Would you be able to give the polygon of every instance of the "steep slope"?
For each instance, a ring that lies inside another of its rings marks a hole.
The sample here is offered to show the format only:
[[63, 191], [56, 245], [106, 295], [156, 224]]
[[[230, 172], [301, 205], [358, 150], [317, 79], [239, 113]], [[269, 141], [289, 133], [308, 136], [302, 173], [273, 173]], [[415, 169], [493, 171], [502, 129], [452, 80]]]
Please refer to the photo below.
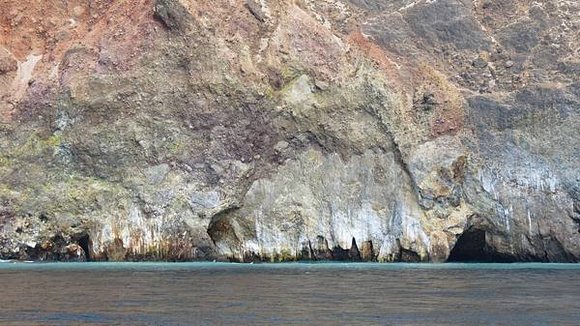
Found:
[[332, 259], [395, 261], [580, 261], [580, 32], [580, 5], [573, 1], [506, 1], [424, 0], [225, 1], [170, 0], [29, 2], [3, 0], [0, 5], [0, 259], [81, 260], [191, 260], [204, 259], [259, 260]]

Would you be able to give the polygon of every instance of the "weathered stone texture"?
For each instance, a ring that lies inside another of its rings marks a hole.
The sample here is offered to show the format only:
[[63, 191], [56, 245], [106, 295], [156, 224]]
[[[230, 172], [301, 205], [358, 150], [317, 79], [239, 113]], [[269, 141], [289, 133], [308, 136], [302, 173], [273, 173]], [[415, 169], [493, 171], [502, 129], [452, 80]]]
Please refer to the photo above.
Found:
[[10, 0], [0, 3], [0, 259], [77, 260], [198, 260], [283, 261], [300, 259], [370, 261], [580, 261], [580, 66], [579, 53], [580, 5], [573, 1], [362, 0], [292, 1], [224, 1], [176, 0], [28, 2]]

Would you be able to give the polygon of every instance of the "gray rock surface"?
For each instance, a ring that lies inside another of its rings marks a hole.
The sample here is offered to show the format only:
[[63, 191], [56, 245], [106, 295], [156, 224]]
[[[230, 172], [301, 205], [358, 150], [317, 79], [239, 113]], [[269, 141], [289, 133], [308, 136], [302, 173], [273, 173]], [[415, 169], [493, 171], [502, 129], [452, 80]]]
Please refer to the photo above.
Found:
[[580, 42], [580, 5], [573, 1], [384, 0], [270, 1], [139, 0], [134, 2], [76, 1], [56, 3], [7, 1], [0, 8], [0, 81], [0, 259], [87, 261], [92, 260], [195, 260], [284, 261], [301, 259], [371, 261], [533, 261], [576, 262], [580, 260]]

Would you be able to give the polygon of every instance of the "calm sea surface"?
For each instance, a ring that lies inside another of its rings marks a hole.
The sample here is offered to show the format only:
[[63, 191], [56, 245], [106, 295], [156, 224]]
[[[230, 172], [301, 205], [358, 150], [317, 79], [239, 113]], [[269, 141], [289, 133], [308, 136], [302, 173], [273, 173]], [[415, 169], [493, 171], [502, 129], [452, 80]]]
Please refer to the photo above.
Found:
[[540, 264], [345, 264], [324, 263], [314, 264], [253, 264], [192, 263], [184, 264], [120, 263], [50, 264], [0, 263], [0, 325], [580, 325], [580, 265]]

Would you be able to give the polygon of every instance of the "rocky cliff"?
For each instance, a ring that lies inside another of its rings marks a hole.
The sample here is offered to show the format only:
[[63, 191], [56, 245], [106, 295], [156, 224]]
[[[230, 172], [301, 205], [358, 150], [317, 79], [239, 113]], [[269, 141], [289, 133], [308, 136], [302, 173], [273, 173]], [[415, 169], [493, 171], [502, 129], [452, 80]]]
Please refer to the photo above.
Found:
[[376, 261], [580, 261], [580, 5], [577, 1], [475, 0], [148, 0], [34, 1], [0, 0], [0, 258], [46, 260], [263, 260], [330, 259]]

